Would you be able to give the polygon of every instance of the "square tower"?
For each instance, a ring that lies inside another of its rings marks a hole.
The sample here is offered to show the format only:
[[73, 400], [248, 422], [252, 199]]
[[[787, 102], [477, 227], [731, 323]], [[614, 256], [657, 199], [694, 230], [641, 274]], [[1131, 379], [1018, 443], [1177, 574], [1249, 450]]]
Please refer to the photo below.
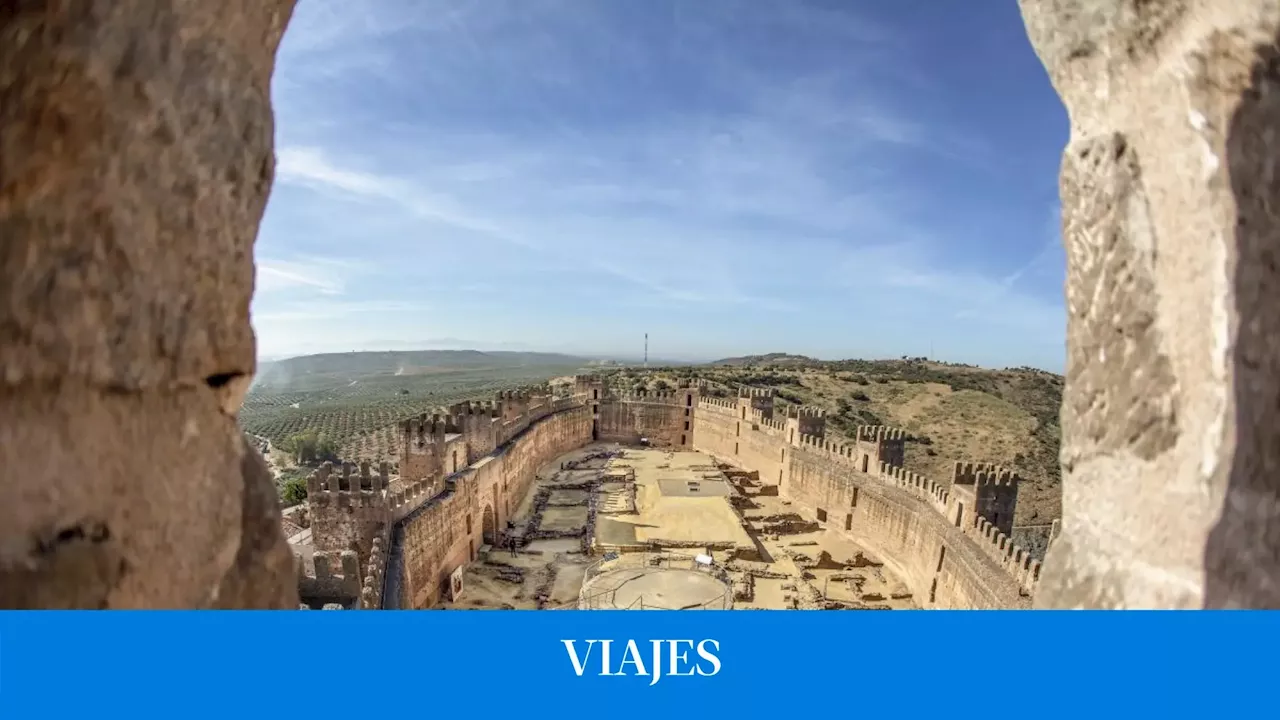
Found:
[[400, 477], [407, 482], [423, 480], [434, 480], [442, 475], [444, 464], [444, 450], [446, 443], [447, 419], [442, 415], [424, 413], [419, 416], [400, 422], [401, 440]]
[[605, 384], [602, 378], [597, 375], [580, 375], [575, 377], [574, 390], [574, 394], [578, 396], [583, 397], [590, 402], [598, 402], [604, 398], [605, 392]]
[[786, 435], [788, 442], [794, 442], [802, 435], [807, 435], [823, 439], [825, 432], [826, 412], [818, 408], [808, 407], [792, 407], [786, 409], [785, 427], [788, 431]]
[[879, 425], [857, 426], [856, 435], [857, 448], [862, 457], [856, 461], [863, 472], [873, 472], [883, 463], [891, 467], [902, 467], [904, 463], [906, 433], [902, 429]]
[[772, 419], [774, 411], [774, 401], [775, 393], [772, 388], [755, 388], [740, 386], [738, 400], [738, 413], [741, 419], [751, 419], [753, 412], [759, 412], [764, 419]]
[[996, 528], [1007, 536], [1011, 535], [1017, 506], [1018, 488], [1022, 479], [1015, 471], [987, 463], [972, 463], [956, 462], [951, 490], [960, 497], [967, 496], [975, 514], [991, 523]]

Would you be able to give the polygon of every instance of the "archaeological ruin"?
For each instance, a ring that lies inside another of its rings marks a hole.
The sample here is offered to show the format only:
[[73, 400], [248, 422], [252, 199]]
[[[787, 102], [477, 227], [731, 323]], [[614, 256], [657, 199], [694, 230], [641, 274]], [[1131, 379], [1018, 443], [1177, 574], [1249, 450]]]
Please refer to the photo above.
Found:
[[404, 431], [410, 483], [364, 468], [333, 470], [314, 479], [311, 563], [298, 563], [284, 535], [271, 476], [235, 421], [256, 364], [250, 308], [254, 279], [253, 246], [275, 172], [270, 76], [294, 0], [210, 3], [119, 0], [108, 3], [20, 3], [0, 14], [0, 320], [0, 447], [5, 503], [0, 503], [0, 608], [296, 608], [299, 586], [325, 604], [429, 608], [467, 581], [455, 571], [505, 528], [511, 504], [537, 482], [536, 467], [592, 440], [645, 438], [697, 451], [749, 472], [829, 527], [863, 542], [900, 576], [917, 604], [932, 607], [1023, 607], [1076, 608], [1280, 608], [1280, 285], [1275, 208], [1280, 207], [1275, 137], [1280, 115], [1280, 0], [1019, 0], [1029, 35], [1070, 115], [1071, 135], [1060, 169], [1068, 311], [1066, 388], [1063, 411], [1063, 528], [1040, 569], [1009, 545], [1003, 528], [1017, 483], [990, 468], [961, 466], [948, 489], [901, 468], [891, 429], [870, 429], [851, 446], [831, 446], [816, 435], [821, 417], [773, 417], [760, 397], [725, 403], [688, 394], [664, 398], [512, 399], [522, 410], [479, 408], [479, 419], [420, 418]]
[[[324, 466], [310, 478], [306, 528], [291, 521], [298, 587], [304, 606], [377, 609], [459, 607], [472, 582], [467, 569], [475, 563], [514, 584], [529, 570], [514, 559], [529, 555], [546, 570], [542, 589], [528, 598], [537, 607], [618, 608], [731, 608], [737, 598], [754, 600], [757, 585], [776, 579], [775, 556], [785, 554], [801, 564], [782, 596], [783, 607], [864, 606], [866, 595], [885, 601], [889, 593], [868, 591], [844, 604], [832, 597], [830, 573], [839, 587], [855, 579], [859, 556], [901, 587], [891, 594], [922, 608], [1029, 608], [1040, 574], [1040, 562], [1010, 540], [1020, 478], [1009, 470], [973, 462], [958, 463], [947, 485], [918, 475], [902, 467], [904, 431], [878, 426], [862, 426], [851, 444], [827, 442], [822, 412], [794, 407], [777, 414], [769, 391], [743, 390], [734, 401], [702, 396], [697, 387], [642, 394], [616, 394], [597, 376], [578, 376], [570, 395], [556, 398], [545, 389], [503, 392], [493, 401], [463, 403], [401, 423], [400, 475], [392, 480], [385, 467]], [[817, 540], [778, 544], [780, 535], [841, 536], [857, 549], [841, 562]], [[806, 548], [824, 555], [826, 567], [797, 558]], [[823, 571], [823, 592], [806, 591]]]

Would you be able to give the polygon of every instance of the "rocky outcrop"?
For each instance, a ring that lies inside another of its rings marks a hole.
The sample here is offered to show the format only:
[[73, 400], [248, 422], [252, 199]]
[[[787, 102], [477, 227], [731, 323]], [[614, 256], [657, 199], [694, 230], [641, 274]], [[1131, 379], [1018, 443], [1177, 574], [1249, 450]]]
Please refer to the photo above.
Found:
[[1280, 607], [1280, 287], [1280, 171], [1280, 67], [1277, 56], [1280, 0], [1020, 0], [1029, 35], [1069, 113], [1072, 130], [1061, 168], [1061, 198], [1068, 263], [1068, 361], [1063, 413], [1064, 516], [1062, 534], [1048, 551], [1036, 598], [1036, 606], [1105, 608]]
[[0, 607], [90, 608], [207, 607], [297, 608], [298, 598], [270, 475], [237, 426], [234, 416], [255, 368], [255, 342], [248, 315], [254, 280], [252, 248], [273, 176], [273, 120], [268, 90], [277, 46], [293, 7], [292, 0], [228, 0], [224, 2], [117, 0], [110, 2], [23, 2], [0, 11], [0, 408], [0, 495]]

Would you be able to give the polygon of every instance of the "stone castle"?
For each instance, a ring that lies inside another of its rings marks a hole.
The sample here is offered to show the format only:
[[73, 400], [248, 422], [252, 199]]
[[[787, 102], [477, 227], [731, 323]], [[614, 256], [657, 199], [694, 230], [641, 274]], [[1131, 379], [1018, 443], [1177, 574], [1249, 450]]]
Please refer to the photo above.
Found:
[[[634, 411], [640, 423], [675, 414], [696, 446], [742, 450], [783, 470], [784, 489], [835, 516], [853, 515], [850, 532], [877, 531], [919, 587], [939, 579], [938, 604], [1013, 594], [1013, 587], [1034, 584], [1038, 608], [1280, 608], [1280, 405], [1280, 338], [1276, 146], [1280, 0], [1186, 0], [1166, 3], [1111, 0], [1018, 0], [1030, 39], [1071, 120], [1059, 181], [1067, 271], [1067, 362], [1062, 420], [1064, 517], [1041, 574], [1008, 571], [996, 530], [978, 532], [961, 484], [944, 492], [916, 486], [913, 478], [863, 472], [859, 457], [793, 441], [749, 407], [633, 401], [589, 402], [548, 413], [449, 482], [395, 523], [399, 547], [377, 536], [393, 601], [426, 604], [437, 591], [438, 573], [469, 551], [464, 509], [480, 510], [481, 491], [513, 493], [535, 461]], [[0, 503], [0, 608], [296, 608], [297, 584], [270, 473], [235, 421], [257, 365], [250, 310], [254, 289], [254, 244], [275, 173], [271, 73], [295, 0], [226, 4], [115, 0], [90, 13], [79, 3], [44, 3], [0, 16], [0, 108], [6, 109], [1, 177], [0, 344], [0, 459], [6, 503]], [[395, 517], [385, 488], [352, 490], [332, 473], [320, 481], [343, 514]], [[339, 557], [362, 580], [379, 571]]]
[[555, 398], [547, 387], [500, 393], [494, 401], [458, 403], [442, 412], [401, 421], [400, 476], [391, 480], [386, 463], [322, 467], [308, 479], [311, 555], [296, 555], [299, 593], [307, 605], [336, 604], [349, 608], [430, 608], [448, 596], [456, 571], [477, 558], [481, 548], [507, 542], [503, 529], [542, 468], [560, 456], [596, 441], [698, 451], [753, 473], [787, 499], [816, 516], [822, 527], [845, 533], [880, 556], [905, 581], [923, 608], [1029, 608], [1039, 577], [1040, 563], [1010, 541], [1020, 479], [1014, 472], [984, 463], [957, 463], [949, 487], [903, 468], [905, 432], [882, 426], [861, 426], [850, 445], [826, 441], [824, 412], [803, 406], [776, 413], [772, 391], [743, 389], [735, 401], [702, 396], [698, 387], [636, 394], [615, 394], [599, 376], [578, 376], [570, 396]]

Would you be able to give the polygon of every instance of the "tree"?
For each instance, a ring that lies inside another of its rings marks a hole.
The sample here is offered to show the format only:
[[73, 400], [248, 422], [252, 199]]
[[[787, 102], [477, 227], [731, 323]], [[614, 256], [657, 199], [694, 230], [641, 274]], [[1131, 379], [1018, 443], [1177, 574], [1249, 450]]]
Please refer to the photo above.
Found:
[[284, 447], [294, 456], [296, 462], [300, 464], [314, 464], [329, 461], [338, 461], [338, 457], [335, 443], [324, 435], [312, 430], [307, 430], [292, 436], [284, 443]]

